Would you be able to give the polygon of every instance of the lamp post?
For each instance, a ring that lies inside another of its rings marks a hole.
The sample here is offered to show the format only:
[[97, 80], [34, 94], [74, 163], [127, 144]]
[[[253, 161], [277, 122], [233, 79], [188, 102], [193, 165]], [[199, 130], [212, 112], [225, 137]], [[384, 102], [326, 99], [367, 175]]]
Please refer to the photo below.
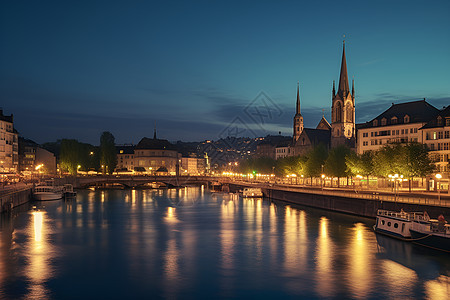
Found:
[[325, 174], [322, 174], [321, 177], [321, 189], [323, 192], [323, 188], [324, 182]]
[[440, 180], [442, 177], [443, 176], [439, 173], [438, 172], [435, 176], [437, 180], [437, 185], [438, 195], [438, 199], [439, 205], [441, 205], [440, 194]]

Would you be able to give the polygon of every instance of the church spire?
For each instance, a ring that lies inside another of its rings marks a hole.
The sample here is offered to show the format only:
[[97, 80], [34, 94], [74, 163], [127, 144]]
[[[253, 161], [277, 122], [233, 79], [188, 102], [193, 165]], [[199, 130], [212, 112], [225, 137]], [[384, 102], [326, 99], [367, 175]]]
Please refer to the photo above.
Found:
[[155, 120], [154, 130], [154, 134], [153, 139], [156, 140], [157, 139], [156, 130], [156, 122]]
[[299, 81], [297, 84], [297, 95], [296, 110], [296, 114], [301, 114], [300, 109], [300, 104], [299, 89]]
[[339, 82], [338, 90], [338, 94], [342, 97], [346, 97], [349, 92], [349, 86], [347, 70], [346, 62], [345, 49], [345, 39], [343, 42], [343, 50], [341, 66]]

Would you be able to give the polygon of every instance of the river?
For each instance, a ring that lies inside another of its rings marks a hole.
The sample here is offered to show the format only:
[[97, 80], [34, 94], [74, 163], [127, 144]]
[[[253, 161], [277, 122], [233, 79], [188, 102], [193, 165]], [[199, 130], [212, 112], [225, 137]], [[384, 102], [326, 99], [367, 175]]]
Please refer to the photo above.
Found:
[[127, 190], [79, 191], [76, 200], [36, 202], [15, 209], [12, 214], [1, 214], [0, 231], [0, 298], [5, 299], [202, 299], [255, 298], [262, 299], [285, 298], [346, 298], [350, 299], [399, 298], [447, 299], [450, 294], [450, 255], [374, 234], [372, 227], [374, 220], [260, 199], [242, 199], [233, 194], [211, 193], [202, 187], [159, 190]]

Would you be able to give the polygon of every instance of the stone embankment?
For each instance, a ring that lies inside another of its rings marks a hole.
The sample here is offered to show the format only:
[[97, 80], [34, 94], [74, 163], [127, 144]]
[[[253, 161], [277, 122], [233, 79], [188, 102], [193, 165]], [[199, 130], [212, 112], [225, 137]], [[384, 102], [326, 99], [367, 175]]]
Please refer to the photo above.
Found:
[[398, 211], [402, 209], [409, 212], [414, 211], [421, 212], [426, 211], [431, 217], [435, 218], [441, 214], [450, 219], [450, 198], [447, 196], [443, 196], [439, 199], [435, 196], [411, 194], [405, 195], [401, 195], [389, 193], [384, 193], [345, 191], [314, 189], [298, 187], [294, 188], [275, 185], [260, 184], [260, 185], [241, 183], [229, 183], [230, 191], [236, 191], [246, 186], [260, 187], [267, 198], [295, 204], [339, 212], [366, 217], [375, 218], [379, 209]]
[[26, 203], [30, 201], [32, 189], [32, 185], [28, 184], [29, 185], [23, 184], [19, 184], [15, 185], [4, 187], [0, 190], [0, 212], [8, 211], [15, 207]]

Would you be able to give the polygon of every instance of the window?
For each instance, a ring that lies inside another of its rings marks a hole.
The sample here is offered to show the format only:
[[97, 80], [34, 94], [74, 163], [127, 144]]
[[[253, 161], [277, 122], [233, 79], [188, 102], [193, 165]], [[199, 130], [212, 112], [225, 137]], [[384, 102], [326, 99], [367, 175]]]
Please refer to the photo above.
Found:
[[384, 126], [386, 125], [386, 118], [382, 118], [381, 121], [381, 125]]
[[373, 126], [378, 126], [378, 120], [373, 120]]
[[398, 228], [398, 223], [394, 223], [394, 228]]
[[417, 133], [417, 130], [419, 129], [415, 128], [414, 129], [414, 133]]
[[363, 137], [368, 137], [368, 132], [364, 132], [363, 135]]
[[413, 133], [413, 128], [411, 128], [410, 131], [410, 133]]
[[436, 138], [440, 139], [443, 139], [443, 132], [441, 131], [438, 132], [438, 137]]
[[409, 123], [410, 121], [410, 117], [407, 115], [405, 115], [404, 119], [404, 123]]
[[404, 222], [403, 224], [402, 222], [402, 232], [404, 232], [405, 226]]
[[450, 131], [445, 131], [444, 138], [446, 139], [450, 138]]
[[365, 140], [363, 143], [363, 146], [367, 146], [368, 144], [367, 140], [366, 142]]
[[446, 118], [446, 126], [450, 126], [450, 118]]
[[385, 221], [383, 220], [381, 222], [383, 226], [385, 223]]
[[404, 134], [404, 129], [402, 129], [401, 132], [401, 134]]
[[396, 135], [399, 135], [399, 130], [396, 130]]
[[391, 124], [397, 124], [398, 121], [397, 116], [396, 118], [395, 116], [391, 118]]
[[441, 116], [438, 116], [437, 119], [437, 125], [440, 126], [443, 124], [443, 121]]
[[386, 224], [390, 227], [391, 226], [391, 222], [389, 222]]

